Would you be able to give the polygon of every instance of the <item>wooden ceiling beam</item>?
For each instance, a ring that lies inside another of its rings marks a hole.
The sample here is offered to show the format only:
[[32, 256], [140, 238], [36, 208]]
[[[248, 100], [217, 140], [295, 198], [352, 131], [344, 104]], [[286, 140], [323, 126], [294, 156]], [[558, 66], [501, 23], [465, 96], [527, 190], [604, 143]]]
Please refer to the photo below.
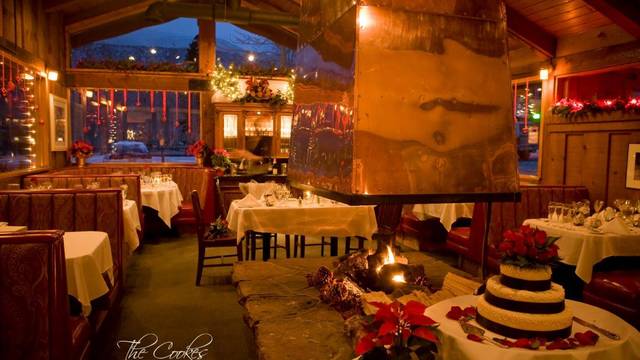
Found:
[[44, 1], [43, 7], [45, 12], [65, 11], [72, 9], [78, 5], [84, 4], [86, 0], [51, 0], [49, 1]]
[[640, 1], [634, 0], [582, 0], [588, 5], [606, 17], [636, 38], [640, 40]]
[[95, 7], [89, 11], [85, 11], [65, 17], [65, 27], [68, 33], [73, 34], [85, 31], [95, 27], [119, 21], [119, 19], [129, 17], [138, 14], [143, 14], [151, 3], [157, 0], [144, 0], [140, 1], [130, 0], [115, 0], [108, 3]]
[[103, 24], [75, 34], [72, 34], [70, 38], [71, 46], [74, 47], [80, 46], [95, 41], [122, 35], [147, 26], [157, 25], [157, 22], [147, 19], [145, 12], [113, 20], [111, 22]]
[[507, 5], [507, 26], [510, 33], [528, 45], [541, 52], [546, 56], [551, 58], [555, 57], [557, 42], [556, 37], [512, 8]]
[[245, 30], [264, 37], [275, 42], [276, 43], [295, 50], [297, 46], [297, 35], [281, 27], [277, 27], [265, 25], [244, 25], [238, 24], [237, 26]]

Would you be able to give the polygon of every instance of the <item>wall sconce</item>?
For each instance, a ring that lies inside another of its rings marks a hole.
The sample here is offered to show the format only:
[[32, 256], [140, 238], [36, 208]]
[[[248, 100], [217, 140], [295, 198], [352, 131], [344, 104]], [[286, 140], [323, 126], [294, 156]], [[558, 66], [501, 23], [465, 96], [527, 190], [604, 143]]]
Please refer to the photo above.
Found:
[[539, 76], [540, 80], [548, 80], [549, 74], [549, 72], [547, 68], [541, 68], [539, 72]]
[[53, 81], [57, 81], [59, 75], [57, 71], [50, 70], [47, 74], [47, 79]]

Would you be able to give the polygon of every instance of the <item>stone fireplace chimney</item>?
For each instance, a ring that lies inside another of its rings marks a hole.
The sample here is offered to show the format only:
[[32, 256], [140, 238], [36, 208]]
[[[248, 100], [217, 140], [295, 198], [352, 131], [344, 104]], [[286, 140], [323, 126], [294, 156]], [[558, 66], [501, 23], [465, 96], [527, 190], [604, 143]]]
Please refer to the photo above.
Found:
[[334, 1], [302, 0], [299, 44], [296, 56], [296, 86], [289, 177], [294, 186], [312, 190], [333, 198], [351, 203], [480, 201], [513, 199], [518, 189], [517, 166], [512, 107], [512, 97], [506, 38], [505, 8], [500, 0], [338, 0]]

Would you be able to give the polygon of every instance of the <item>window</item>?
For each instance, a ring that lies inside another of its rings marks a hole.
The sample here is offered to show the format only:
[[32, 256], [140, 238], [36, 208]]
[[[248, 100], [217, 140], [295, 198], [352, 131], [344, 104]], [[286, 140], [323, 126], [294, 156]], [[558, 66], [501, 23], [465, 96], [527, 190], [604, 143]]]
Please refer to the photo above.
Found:
[[538, 166], [540, 131], [542, 88], [542, 81], [519, 81], [513, 83], [514, 97], [514, 118], [517, 147], [519, 171], [521, 175], [538, 175]]
[[198, 31], [197, 20], [193, 19], [180, 18], [166, 23], [141, 29], [119, 36], [86, 44], [72, 49], [72, 68], [86, 68], [120, 70], [158, 71], [165, 72], [197, 72], [197, 37]]
[[1, 58], [0, 62], [2, 83], [0, 90], [0, 172], [5, 172], [36, 167], [36, 151], [35, 146], [36, 142], [37, 120], [40, 116], [38, 107], [40, 88], [43, 81], [34, 69], [25, 66], [9, 58], [7, 54], [0, 52]]
[[199, 111], [199, 93], [157, 90], [99, 89], [73, 89], [71, 95], [72, 140], [84, 140], [94, 145], [94, 154], [87, 162], [124, 161], [187, 162], [195, 162], [194, 157], [186, 154], [186, 147], [199, 139], [200, 120]]
[[234, 114], [223, 114], [224, 130], [224, 148], [229, 151], [238, 148], [238, 115]]

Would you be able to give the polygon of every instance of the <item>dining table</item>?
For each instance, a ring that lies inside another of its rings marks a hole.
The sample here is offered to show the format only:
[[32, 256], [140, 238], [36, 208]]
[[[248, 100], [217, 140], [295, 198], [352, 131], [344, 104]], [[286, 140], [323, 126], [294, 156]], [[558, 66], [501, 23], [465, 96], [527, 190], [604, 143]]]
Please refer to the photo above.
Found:
[[[377, 230], [378, 226], [373, 206], [366, 205], [360, 206], [351, 206], [324, 198], [318, 197], [312, 199], [303, 200], [290, 198], [277, 201], [273, 206], [267, 206], [265, 201], [253, 199], [252, 203], [247, 203], [246, 199], [234, 200], [231, 204], [227, 214], [228, 227], [237, 234], [237, 240], [239, 244], [248, 231], [264, 233], [291, 234], [308, 236], [331, 237], [330, 252], [332, 256], [337, 256], [337, 237], [358, 236], [370, 239]], [[263, 259], [267, 260], [269, 256], [269, 238], [265, 237], [266, 244], [263, 244]]]
[[568, 223], [550, 221], [546, 219], [526, 219], [523, 224], [545, 231], [548, 236], [557, 236], [558, 253], [561, 262], [576, 267], [575, 274], [586, 283], [590, 283], [594, 265], [606, 258], [616, 256], [640, 256], [640, 229], [629, 227], [627, 235], [599, 230], [595, 230], [585, 226], [579, 226]]
[[91, 301], [109, 292], [109, 287], [102, 274], [106, 274], [110, 282], [114, 284], [113, 267], [113, 261], [108, 234], [104, 232], [94, 231], [65, 232], [63, 237], [66, 267], [67, 287], [68, 294], [76, 298], [82, 305], [82, 312], [85, 316], [91, 312]]
[[460, 218], [472, 218], [474, 203], [441, 203], [439, 204], [415, 204], [412, 209], [413, 214], [421, 221], [431, 217], [439, 218], [440, 221], [447, 231], [451, 230], [453, 224]]
[[158, 213], [158, 217], [171, 229], [171, 218], [179, 213], [183, 198], [183, 197], [177, 184], [173, 181], [167, 181], [158, 183], [144, 184], [141, 187], [141, 201], [143, 206], [156, 210]]
[[[598, 333], [599, 339], [595, 345], [563, 350], [548, 350], [541, 348], [534, 350], [519, 348], [503, 348], [486, 341], [478, 342], [468, 339], [458, 321], [449, 319], [446, 315], [453, 305], [463, 308], [476, 305], [478, 296], [472, 295], [464, 295], [444, 300], [431, 306], [425, 310], [425, 315], [437, 322], [441, 341], [438, 350], [438, 355], [444, 359], [491, 359], [514, 360], [559, 359], [582, 359], [597, 360], [620, 359], [640, 359], [640, 333], [632, 326], [617, 316], [603, 309], [581, 302], [566, 299], [566, 304], [573, 312], [574, 316], [621, 336], [619, 340], [612, 340]], [[589, 330], [596, 331], [574, 321], [572, 328], [572, 334]], [[486, 329], [484, 336], [490, 339], [505, 338]], [[475, 320], [471, 320], [473, 326], [481, 327]]]
[[130, 252], [132, 252], [139, 246], [139, 242], [138, 231], [142, 230], [140, 219], [140, 215], [138, 209], [136, 201], [126, 199], [123, 203], [123, 214], [124, 234], [124, 238]]

